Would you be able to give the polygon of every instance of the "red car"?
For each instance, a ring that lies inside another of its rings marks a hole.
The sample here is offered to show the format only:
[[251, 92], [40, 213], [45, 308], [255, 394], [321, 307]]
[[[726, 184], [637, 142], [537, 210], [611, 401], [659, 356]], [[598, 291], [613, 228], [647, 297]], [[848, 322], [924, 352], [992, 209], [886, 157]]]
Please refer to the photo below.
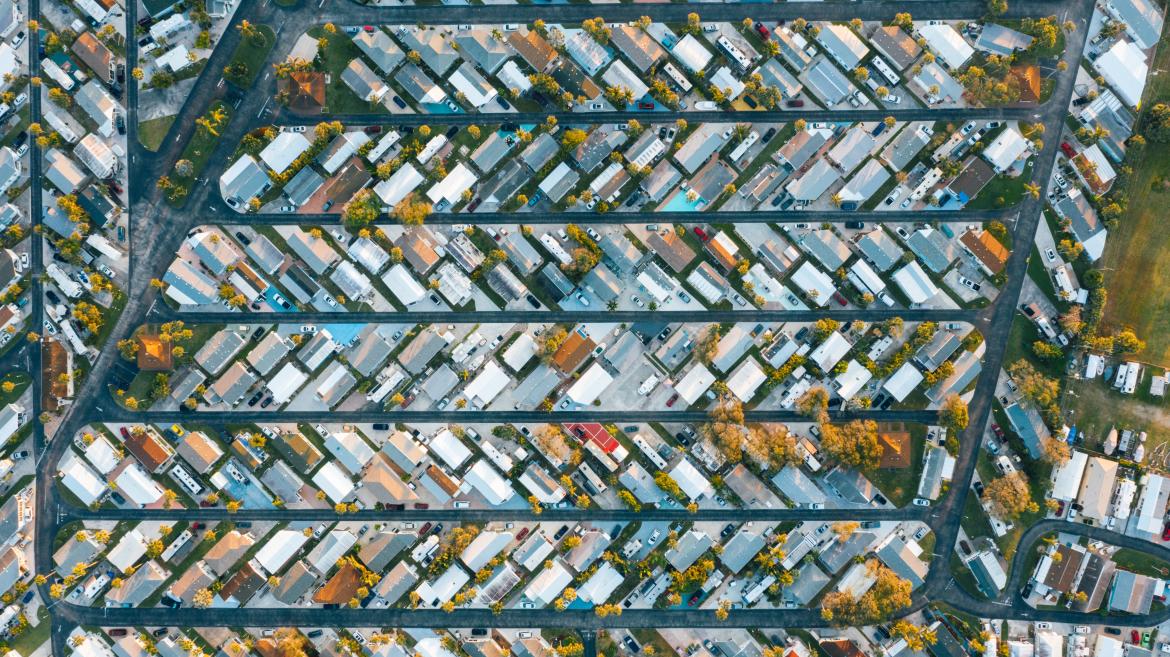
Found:
[[1134, 629], [1135, 630], [1131, 630], [1131, 643], [1136, 645], [1140, 644], [1141, 636], [1138, 630]]
[[708, 241], [710, 238], [701, 227], [693, 227], [693, 231], [700, 240], [704, 242]]
[[372, 33], [376, 30], [375, 29], [372, 25], [367, 25], [363, 27], [364, 31], [368, 33]]
[[652, 102], [639, 102], [637, 106], [639, 110], [652, 110], [655, 108], [655, 104]]
[[1170, 522], [1167, 522], [1162, 533], [1162, 541], [1170, 541]]
[[123, 438], [126, 439], [130, 439], [131, 435], [129, 431], [126, 427], [125, 427], [124, 426], [120, 428], [120, 432]]
[[515, 540], [518, 542], [523, 540], [527, 536], [529, 532], [529, 528], [525, 527], [520, 530], [517, 534]]
[[766, 40], [770, 38], [770, 33], [767, 27], [762, 23], [756, 23], [755, 28], [760, 37]]
[[1061, 150], [1067, 157], [1071, 158], [1076, 155], [1075, 151], [1071, 145], [1067, 142], [1062, 142], [1060, 146]]
[[847, 306], [847, 300], [838, 292], [833, 293], [833, 299], [841, 306]]
[[1005, 434], [1002, 428], [998, 424], [992, 423], [991, 427], [996, 437], [1002, 440], [1005, 438]]
[[676, 393], [667, 400], [666, 405], [668, 407], [672, 407], [676, 403], [679, 398], [679, 394]]

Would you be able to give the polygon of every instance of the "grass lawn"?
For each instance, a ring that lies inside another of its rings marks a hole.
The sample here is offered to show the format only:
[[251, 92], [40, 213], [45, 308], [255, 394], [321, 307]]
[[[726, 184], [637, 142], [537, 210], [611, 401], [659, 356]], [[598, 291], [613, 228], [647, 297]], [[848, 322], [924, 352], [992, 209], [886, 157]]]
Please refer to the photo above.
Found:
[[275, 34], [271, 27], [263, 24], [254, 26], [258, 35], [255, 39], [244, 37], [236, 49], [226, 69], [231, 70], [234, 66], [243, 65], [243, 71], [237, 75], [225, 73], [225, 79], [237, 86], [245, 89], [251, 87], [262, 69], [266, 64], [268, 55], [275, 44]]
[[[1164, 228], [1166, 207], [1170, 199], [1170, 149], [1150, 142], [1141, 157], [1132, 164], [1134, 170], [1127, 187], [1130, 204], [1115, 228], [1111, 229], [1102, 262], [1102, 266], [1109, 295], [1103, 324], [1110, 327], [1131, 326], [1147, 343], [1147, 349], [1139, 355], [1142, 360], [1164, 366], [1170, 365], [1170, 258], [1166, 258], [1170, 242], [1170, 234]], [[1170, 95], [1170, 75], [1151, 75], [1148, 81], [1143, 106], [1148, 107]], [[1170, 48], [1159, 48], [1151, 70], [1163, 70], [1170, 66]]]
[[1112, 426], [1148, 432], [1145, 463], [1158, 467], [1170, 466], [1170, 414], [1164, 406], [1148, 396], [1149, 372], [1143, 372], [1143, 379], [1138, 388], [1141, 394], [1122, 395], [1101, 380], [1069, 380], [1064, 383], [1068, 391], [1065, 396], [1063, 407], [1069, 411], [1068, 421], [1086, 434], [1086, 445], [1098, 448]]
[[144, 147], [153, 152], [159, 149], [170, 127], [175, 120], [175, 116], [168, 116], [140, 122], [138, 129], [138, 138]]
[[1152, 556], [1133, 549], [1121, 548], [1113, 556], [1115, 562], [1119, 568], [1157, 578], [1166, 578], [1170, 573], [1170, 566], [1165, 562]]
[[[922, 425], [911, 425], [904, 429], [911, 434], [910, 467], [895, 469], [870, 469], [864, 473], [885, 495], [896, 506], [907, 506], [917, 494], [917, 487], [921, 475], [922, 457], [925, 440], [926, 427]], [[895, 424], [894, 426], [879, 426], [879, 430], [904, 430]]]
[[36, 649], [49, 640], [51, 631], [51, 624], [49, 620], [48, 613], [44, 606], [40, 606], [37, 613], [38, 623], [35, 627], [30, 626], [25, 632], [10, 641], [9, 647], [21, 655], [31, 655]]
[[334, 113], [367, 113], [372, 112], [383, 113], [387, 111], [381, 104], [368, 102], [358, 97], [341, 79], [341, 72], [353, 59], [359, 57], [361, 53], [350, 37], [342, 30], [330, 34], [322, 28], [314, 28], [308, 33], [315, 38], [325, 37], [327, 44], [320, 52], [320, 60], [324, 71], [329, 74], [330, 81], [326, 89], [326, 106], [323, 110]]
[[995, 209], [1013, 206], [1020, 202], [1025, 192], [1024, 185], [1032, 181], [1033, 160], [1029, 160], [1023, 173], [1016, 177], [1011, 177], [1001, 174], [992, 179], [964, 208], [970, 210]]
[[[193, 181], [198, 178], [210, 159], [219, 140], [219, 134], [214, 134], [199, 127], [194, 133], [185, 146], [180, 159], [190, 161], [192, 165], [191, 176], [181, 176], [173, 169], [169, 174], [170, 178], [176, 185], [180, 185], [189, 190]], [[224, 118], [217, 131], [220, 135], [232, 119], [231, 108], [225, 104], [218, 101], [212, 105], [204, 116], [210, 119], [216, 110], [222, 111]], [[167, 196], [168, 203], [176, 207], [181, 207], [187, 198], [185, 192], [181, 197], [173, 200], [171, 194]]]

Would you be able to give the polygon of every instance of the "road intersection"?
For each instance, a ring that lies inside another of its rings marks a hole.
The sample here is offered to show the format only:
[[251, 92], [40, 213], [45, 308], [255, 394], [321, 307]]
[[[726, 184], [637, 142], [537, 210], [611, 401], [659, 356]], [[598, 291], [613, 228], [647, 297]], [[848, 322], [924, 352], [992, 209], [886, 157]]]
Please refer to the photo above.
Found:
[[[222, 313], [176, 313], [160, 301], [148, 281], [165, 267], [190, 229], [204, 221], [272, 224], [328, 220], [321, 216], [228, 215], [213, 185], [202, 184], [191, 191], [187, 211], [170, 208], [149, 182], [178, 158], [184, 135], [213, 100], [234, 102], [238, 116], [222, 138], [211, 161], [223, 164], [270, 96], [272, 80], [233, 98], [217, 78], [240, 38], [231, 28], [215, 50], [158, 153], [148, 153], [136, 142], [137, 85], [129, 81], [130, 163], [142, 176], [131, 176], [132, 242], [129, 303], [51, 442], [44, 440], [41, 422], [35, 422], [38, 461], [36, 537], [36, 572], [51, 572], [54, 533], [63, 520], [318, 520], [337, 519], [478, 521], [488, 519], [536, 519], [529, 510], [367, 510], [341, 516], [330, 511], [190, 509], [145, 511], [91, 510], [69, 506], [55, 487], [56, 464], [80, 429], [95, 421], [174, 422], [196, 417], [209, 423], [312, 420], [294, 413], [176, 414], [128, 411], [112, 405], [104, 376], [118, 357], [115, 343], [143, 322], [179, 318], [189, 322], [225, 320]], [[971, 425], [962, 436], [950, 492], [933, 508], [703, 511], [693, 514], [678, 510], [614, 511], [551, 509], [540, 520], [612, 520], [793, 519], [922, 520], [936, 535], [936, 554], [924, 585], [916, 593], [909, 614], [939, 600], [980, 617], [1084, 623], [1083, 613], [1034, 610], [1018, 597], [1025, 559], [1014, 560], [1004, 600], [980, 600], [955, 585], [948, 564], [958, 539], [961, 516], [971, 484], [982, 433], [990, 415], [996, 381], [1024, 279], [1031, 243], [1041, 217], [1042, 200], [1028, 198], [1012, 210], [1014, 249], [1007, 264], [1007, 284], [994, 305], [979, 311], [911, 310], [888, 314], [910, 319], [971, 322], [983, 333], [988, 347], [970, 408]], [[87, 608], [65, 601], [51, 607], [55, 656], [65, 657], [64, 635], [73, 625], [307, 625], [439, 627], [550, 627], [589, 630], [601, 627], [821, 627], [828, 624], [815, 609], [736, 609], [722, 622], [709, 611], [632, 611], [602, 619], [589, 611], [507, 610], [497, 615], [485, 610], [455, 610], [255, 608], [224, 610]], [[468, 23], [514, 20], [515, 7], [484, 5], [449, 7], [368, 7], [341, 0], [289, 9], [253, 0], [242, 0], [233, 21], [279, 22], [287, 35], [320, 23]], [[981, 15], [984, 2], [912, 3], [883, 2], [758, 5], [656, 5], [652, 10], [658, 20], [682, 20], [691, 9], [708, 19], [738, 20], [744, 16], [838, 20], [891, 18], [894, 12], [912, 9], [917, 19]], [[1016, 118], [1042, 122], [1053, 136], [1060, 132], [1071, 95], [1092, 1], [1054, 2], [1012, 3], [1015, 16], [1057, 14], [1078, 24], [1062, 56], [1069, 70], [1057, 76], [1052, 99], [1037, 108], [957, 111], [953, 118]], [[1102, 529], [1046, 520], [1027, 529], [1016, 552], [1025, 555], [1042, 536], [1058, 529], [1137, 549], [1159, 558], [1170, 558], [1170, 550]], [[408, 418], [424, 421], [544, 421], [572, 414], [410, 413], [334, 413], [329, 421], [383, 421]], [[612, 20], [632, 19], [648, 11], [636, 5], [569, 5], [525, 6], [526, 17], [569, 22], [602, 13]], [[695, 321], [805, 321], [822, 317], [875, 319], [877, 312], [829, 310], [803, 313], [762, 311], [703, 312]], [[817, 213], [755, 213], [750, 217], [718, 217], [730, 221], [914, 221], [908, 213], [862, 213], [827, 217]], [[439, 313], [348, 313], [346, 321], [484, 321], [484, 314]], [[486, 121], [483, 115], [379, 116], [349, 117], [369, 124], [446, 125]], [[805, 113], [799, 116], [847, 121], [919, 117], [923, 110]], [[507, 313], [508, 321], [563, 321], [593, 319], [597, 313], [556, 312]], [[240, 320], [258, 322], [290, 318], [299, 323], [340, 319], [332, 313], [252, 314]], [[1034, 181], [1047, 181], [1054, 167], [1057, 140], [1050, 140], [1036, 157]], [[654, 412], [588, 412], [593, 421], [662, 419]], [[882, 420], [933, 421], [935, 412], [883, 412], [866, 413]], [[604, 120], [673, 120], [671, 112], [640, 113], [607, 113]], [[1146, 625], [1170, 619], [1170, 610], [1127, 619], [1131, 624]], [[979, 221], [1005, 213], [959, 212], [946, 215], [956, 221]], [[762, 120], [767, 113], [720, 113], [709, 120]], [[794, 420], [792, 414], [762, 409], [753, 412], [759, 419]], [[688, 321], [688, 313], [656, 311], [654, 320]], [[650, 318], [648, 313], [608, 313], [617, 322]], [[649, 220], [635, 213], [611, 215], [608, 219], [621, 222]], [[530, 223], [552, 223], [568, 215], [534, 215]], [[41, 316], [39, 283], [34, 283], [33, 317]], [[501, 223], [529, 221], [528, 215], [497, 215]], [[128, 43], [129, 67], [137, 63], [137, 46]], [[437, 217], [434, 223], [460, 223], [464, 216]], [[949, 110], [928, 110], [929, 118], [947, 119]], [[40, 117], [39, 96], [33, 95], [33, 121]], [[33, 268], [42, 266], [41, 249], [33, 251]], [[33, 176], [39, 179], [39, 159], [34, 145]], [[128, 23], [136, 21], [136, 3], [129, 3]], [[39, 380], [34, 385], [37, 416], [40, 412]], [[693, 419], [686, 413], [671, 413], [668, 420]], [[565, 114], [563, 122], [581, 121], [581, 115]], [[39, 372], [40, 349], [30, 346]], [[292, 116], [263, 119], [297, 123]], [[703, 121], [700, 112], [677, 115]], [[204, 207], [222, 215], [198, 216]], [[784, 113], [775, 120], [792, 120], [796, 114]], [[29, 45], [36, 53], [36, 32]]]

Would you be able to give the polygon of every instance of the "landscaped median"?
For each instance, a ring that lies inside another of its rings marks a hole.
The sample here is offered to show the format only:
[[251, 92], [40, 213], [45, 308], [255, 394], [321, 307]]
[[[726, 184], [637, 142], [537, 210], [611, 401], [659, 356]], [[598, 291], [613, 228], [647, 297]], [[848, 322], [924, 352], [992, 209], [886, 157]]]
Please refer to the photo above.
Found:
[[275, 44], [275, 34], [271, 27], [266, 25], [254, 25], [245, 20], [237, 27], [242, 38], [229, 63], [224, 69], [224, 79], [241, 88], [250, 88], [266, 63], [269, 54]]
[[168, 203], [174, 207], [182, 207], [192, 184], [202, 172], [216, 147], [223, 130], [231, 120], [230, 108], [222, 102], [215, 102], [205, 114], [196, 120], [196, 130], [169, 174], [160, 177], [156, 184], [166, 195]]

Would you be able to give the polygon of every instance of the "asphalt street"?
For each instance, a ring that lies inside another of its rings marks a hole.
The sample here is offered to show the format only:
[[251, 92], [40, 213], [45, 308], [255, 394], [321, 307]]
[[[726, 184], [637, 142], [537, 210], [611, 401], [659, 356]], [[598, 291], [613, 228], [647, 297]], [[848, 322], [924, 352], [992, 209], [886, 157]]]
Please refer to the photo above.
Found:
[[[805, 223], [811, 224], [860, 222], [867, 225], [876, 222], [889, 223], [921, 221], [922, 211], [816, 211], [782, 212], [762, 210], [754, 211], [721, 211], [702, 213], [669, 211], [657, 212], [614, 212], [605, 214], [586, 212], [571, 213], [546, 211], [517, 213], [506, 212], [460, 213], [439, 213], [428, 216], [427, 225], [464, 225], [472, 223], [478, 226], [503, 224], [558, 225], [571, 221], [582, 225], [635, 224], [682, 224], [733, 223], [737, 224], [768, 223], [782, 224]], [[244, 224], [285, 225], [327, 224], [341, 222], [339, 213], [256, 213], [222, 217], [207, 217], [208, 221]], [[939, 213], [940, 221], [970, 223], [1004, 219], [1015, 215], [1016, 209], [1001, 210], [960, 211]], [[377, 225], [397, 225], [397, 221], [384, 216], [373, 223]], [[232, 211], [225, 203], [221, 209]]]
[[[340, 121], [346, 125], [400, 126], [404, 127], [488, 125], [498, 122], [522, 124], [540, 124], [552, 115], [563, 126], [586, 125], [637, 120], [643, 123], [671, 123], [680, 118], [688, 121], [733, 124], [739, 122], [788, 122], [803, 119], [810, 123], [822, 121], [845, 122], [877, 122], [889, 117], [902, 121], [926, 120], [963, 122], [969, 120], [1032, 120], [1036, 110], [1029, 108], [989, 108], [967, 109], [913, 108], [909, 109], [805, 110], [796, 111], [776, 110], [721, 110], [707, 111], [685, 110], [630, 110], [575, 112], [569, 111], [494, 114], [484, 113], [411, 114], [366, 113], [362, 114], [329, 114], [326, 118]], [[286, 125], [315, 125], [323, 120], [322, 116], [304, 116], [282, 111], [277, 122]]]
[[151, 321], [166, 321], [181, 319], [190, 324], [205, 322], [278, 322], [307, 325], [317, 322], [336, 322], [343, 319], [348, 323], [403, 321], [418, 322], [483, 323], [494, 317], [499, 322], [589, 322], [603, 321], [617, 323], [654, 322], [807, 322], [828, 317], [843, 322], [855, 320], [876, 321], [898, 317], [905, 321], [972, 322], [989, 316], [986, 312], [966, 309], [840, 309], [829, 307], [819, 310], [798, 311], [749, 309], [726, 311], [676, 310], [665, 308], [632, 311], [584, 310], [508, 310], [496, 312], [456, 311], [429, 311], [407, 312], [387, 311], [329, 312], [312, 311], [284, 312], [216, 312], [175, 310], [160, 301], [146, 317]]
[[[144, 175], [131, 177], [134, 222], [130, 301], [94, 369], [98, 374], [83, 381], [74, 404], [39, 461], [37, 488], [39, 510], [36, 519], [36, 572], [52, 570], [52, 538], [59, 519], [47, 510], [63, 509], [63, 517], [85, 513], [87, 518], [197, 517], [209, 520], [255, 517], [253, 510], [230, 514], [224, 509], [170, 510], [164, 512], [79, 510], [64, 506], [54, 485], [55, 466], [75, 432], [89, 422], [118, 417], [112, 409], [96, 410], [105, 381], [101, 375], [117, 355], [116, 341], [148, 318], [169, 316], [147, 281], [166, 266], [189, 229], [202, 220], [193, 212], [169, 208], [149, 183], [158, 172], [168, 170], [180, 151], [183, 134], [213, 100], [233, 100], [238, 118], [221, 139], [212, 160], [222, 167], [245, 130], [255, 126], [267, 102], [266, 87], [255, 89], [234, 98], [217, 77], [239, 38], [235, 30], [229, 30], [199, 79], [161, 153], [148, 155], [136, 142], [137, 121], [128, 121], [132, 167]], [[154, 626], [159, 625], [225, 626], [306, 625], [444, 627], [467, 626], [596, 628], [601, 627], [820, 627], [826, 624], [817, 610], [756, 609], [732, 611], [727, 621], [718, 621], [710, 611], [634, 611], [602, 619], [587, 611], [507, 610], [497, 616], [485, 610], [309, 609], [299, 608], [225, 610], [89, 609], [63, 602], [52, 606], [55, 656], [65, 657], [61, 630], [73, 624]], [[1013, 565], [1009, 602], [978, 600], [955, 586], [949, 568], [983, 430], [989, 418], [996, 376], [1000, 369], [1041, 208], [1040, 201], [1028, 198], [1020, 206], [1012, 240], [1018, 245], [1007, 264], [1008, 283], [995, 305], [983, 311], [900, 311], [898, 316], [976, 321], [988, 344], [983, 370], [970, 405], [971, 426], [963, 433], [950, 492], [935, 506], [925, 509], [850, 511], [848, 518], [922, 518], [935, 533], [937, 558], [907, 613], [922, 609], [929, 602], [943, 600], [963, 611], [987, 617], [1081, 622], [1094, 616], [1030, 609], [1014, 594], [1022, 576], [1018, 559]], [[847, 20], [856, 16], [869, 20], [889, 18], [897, 11], [912, 10], [918, 19], [981, 15], [983, 2], [914, 3], [866, 2], [762, 5], [573, 5], [525, 6], [526, 19], [541, 17], [548, 21], [574, 21], [600, 13], [615, 21], [650, 13], [658, 20], [681, 20], [688, 11], [699, 11], [704, 19], [793, 18]], [[516, 7], [472, 5], [467, 6], [369, 8], [339, 0], [291, 9], [242, 0], [233, 21], [280, 22], [289, 35], [326, 19], [341, 24], [402, 21], [452, 24], [514, 20]], [[1049, 134], [1058, 136], [1072, 92], [1073, 75], [1083, 46], [1085, 21], [1093, 4], [1088, 0], [1012, 3], [1012, 15], [1055, 15], [1075, 21], [1081, 29], [1069, 36], [1064, 58], [1070, 70], [1058, 76], [1052, 101], [1028, 112], [1028, 120], [1042, 120]], [[1049, 139], [1036, 159], [1035, 181], [1047, 181], [1054, 165], [1057, 139]], [[429, 512], [456, 521], [500, 516], [500, 511], [465, 510]], [[207, 208], [215, 186], [203, 184], [193, 190], [187, 207]], [[807, 317], [876, 318], [873, 311], [807, 312]], [[291, 420], [296, 414], [243, 414], [231, 414], [231, 421]], [[1126, 624], [1147, 625], [1170, 618], [1170, 609], [1153, 614], [1126, 618]], [[1021, 545], [1021, 554], [1050, 527], [1044, 522], [1029, 529]], [[773, 317], [763, 310], [730, 314], [738, 321], [762, 321]], [[840, 510], [790, 511], [794, 518], [829, 518]], [[184, 313], [186, 321], [223, 321], [227, 314]], [[1127, 546], [1129, 540], [1113, 532], [1091, 530], [1095, 537]], [[751, 510], [699, 511], [735, 521]], [[347, 321], [388, 320], [385, 314], [349, 313]], [[298, 323], [338, 318], [336, 314], [296, 314]], [[1165, 558], [1164, 549], [1144, 542], [1136, 548]], [[443, 312], [433, 321], [460, 321], [461, 315]], [[137, 64], [137, 47], [130, 43], [128, 68]], [[293, 511], [298, 519], [316, 519], [316, 512]], [[1051, 529], [1080, 530], [1069, 523], [1052, 523]], [[806, 315], [784, 312], [781, 319], [799, 321]], [[162, 419], [147, 412], [130, 415], [140, 420]], [[703, 312], [699, 321], [721, 321], [717, 315]], [[272, 320], [270, 315], [252, 314], [248, 321]], [[477, 415], [456, 412], [457, 420], [470, 421]], [[543, 320], [574, 315], [538, 313]], [[833, 114], [834, 120], [851, 120], [849, 112]], [[483, 321], [484, 313], [472, 314], [465, 321]], [[634, 414], [620, 413], [613, 418], [633, 421]], [[220, 419], [204, 413], [178, 416]], [[411, 320], [426, 321], [427, 315], [411, 313]], [[640, 521], [662, 511], [639, 513]], [[955, 119], [978, 116], [978, 111], [965, 113]], [[585, 517], [598, 517], [599, 511], [587, 511]], [[542, 517], [556, 518], [557, 509]], [[430, 115], [428, 123], [442, 123]]]

